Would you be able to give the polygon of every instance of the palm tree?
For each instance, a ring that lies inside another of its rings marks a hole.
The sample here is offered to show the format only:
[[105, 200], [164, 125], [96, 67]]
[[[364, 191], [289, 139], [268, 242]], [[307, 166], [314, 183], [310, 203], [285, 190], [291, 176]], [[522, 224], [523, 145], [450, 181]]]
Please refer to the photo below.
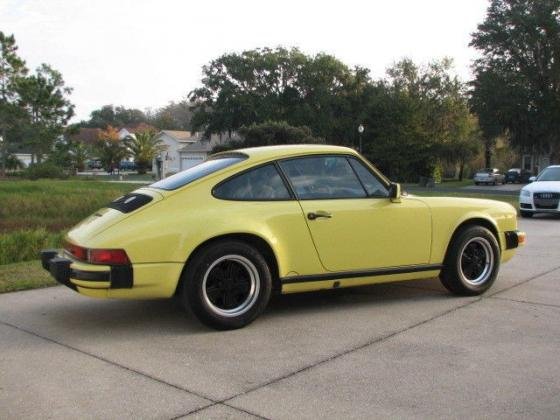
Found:
[[78, 171], [83, 171], [85, 167], [85, 164], [90, 155], [90, 152], [88, 148], [83, 142], [77, 142], [71, 145], [70, 150], [72, 157], [72, 163], [74, 167]]
[[105, 168], [108, 172], [112, 172], [113, 168], [118, 167], [121, 160], [127, 158], [129, 153], [126, 142], [120, 140], [117, 129], [109, 125], [106, 129], [99, 132], [95, 148]]
[[145, 174], [148, 167], [150, 167], [154, 158], [162, 151], [164, 150], [164, 146], [160, 139], [157, 138], [155, 132], [150, 130], [146, 130], [127, 137], [127, 144], [130, 151], [135, 160], [137, 168], [139, 174]]

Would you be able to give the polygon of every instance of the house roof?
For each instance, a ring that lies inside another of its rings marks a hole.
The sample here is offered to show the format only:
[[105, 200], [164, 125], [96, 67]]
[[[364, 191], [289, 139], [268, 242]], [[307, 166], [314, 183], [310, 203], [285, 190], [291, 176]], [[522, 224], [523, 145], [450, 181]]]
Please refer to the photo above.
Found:
[[210, 153], [214, 145], [210, 141], [204, 140], [188, 144], [180, 149], [179, 150], [180, 153], [189, 152], [203, 152]]
[[164, 133], [169, 136], [181, 142], [189, 141], [195, 141], [198, 139], [193, 139], [192, 133], [190, 131], [168, 130], [163, 130], [159, 133]]
[[76, 141], [80, 141], [86, 144], [94, 144], [98, 140], [100, 131], [102, 131], [98, 128], [80, 128], [78, 132], [70, 134], [68, 137], [71, 140]]
[[155, 127], [151, 125], [143, 122], [139, 122], [141, 123], [137, 123], [123, 126], [119, 128], [119, 130], [124, 129], [128, 131], [130, 133], [136, 133], [146, 131], [157, 131], [156, 127]]

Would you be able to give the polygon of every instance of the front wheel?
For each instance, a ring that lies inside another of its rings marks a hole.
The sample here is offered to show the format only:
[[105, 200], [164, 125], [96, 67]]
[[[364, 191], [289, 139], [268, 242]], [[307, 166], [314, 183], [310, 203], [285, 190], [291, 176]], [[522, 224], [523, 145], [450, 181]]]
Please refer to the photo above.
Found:
[[532, 212], [524, 211], [520, 211], [520, 214], [522, 218], [529, 218], [533, 217], [534, 213]]
[[478, 295], [483, 293], [491, 287], [497, 277], [500, 261], [500, 252], [498, 243], [494, 235], [487, 229], [481, 226], [467, 226], [457, 233], [452, 240], [448, 251], [440, 277], [442, 284], [450, 291], [459, 295]]
[[184, 273], [183, 284], [183, 302], [201, 322], [210, 327], [220, 330], [224, 330], [240, 328], [250, 323], [265, 309], [270, 297], [272, 286], [271, 273], [264, 257], [253, 247], [243, 242], [228, 240], [215, 243], [199, 251], [188, 264]]

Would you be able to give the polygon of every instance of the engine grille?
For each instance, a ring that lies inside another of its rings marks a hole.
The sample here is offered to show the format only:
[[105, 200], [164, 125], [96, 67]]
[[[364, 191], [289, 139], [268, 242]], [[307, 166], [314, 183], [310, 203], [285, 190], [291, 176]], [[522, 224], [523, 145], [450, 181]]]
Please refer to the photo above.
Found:
[[542, 209], [557, 209], [560, 199], [560, 193], [554, 192], [538, 192], [533, 194], [535, 208]]

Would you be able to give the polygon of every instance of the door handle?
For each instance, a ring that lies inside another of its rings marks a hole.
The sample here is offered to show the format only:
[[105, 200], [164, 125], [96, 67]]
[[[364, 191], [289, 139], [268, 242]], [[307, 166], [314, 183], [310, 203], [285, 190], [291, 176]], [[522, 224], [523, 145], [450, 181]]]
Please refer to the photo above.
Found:
[[310, 220], [314, 220], [318, 218], [330, 218], [332, 217], [331, 213], [329, 213], [325, 211], [319, 211], [315, 212], [311, 212], [307, 214], [307, 218]]

